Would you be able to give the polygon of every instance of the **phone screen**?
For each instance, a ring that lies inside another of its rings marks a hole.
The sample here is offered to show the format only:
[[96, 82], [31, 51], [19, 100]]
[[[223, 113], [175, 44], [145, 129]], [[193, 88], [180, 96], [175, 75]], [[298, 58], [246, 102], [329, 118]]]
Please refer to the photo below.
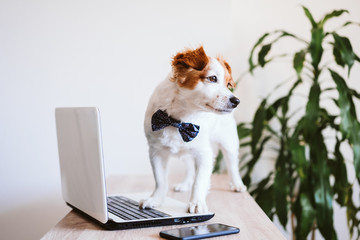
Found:
[[183, 228], [169, 230], [160, 232], [160, 236], [167, 239], [180, 239], [184, 240], [189, 239], [198, 239], [218, 236], [231, 234], [238, 233], [240, 230], [237, 228], [222, 224], [210, 224], [208, 225], [203, 225], [191, 227], [187, 227]]

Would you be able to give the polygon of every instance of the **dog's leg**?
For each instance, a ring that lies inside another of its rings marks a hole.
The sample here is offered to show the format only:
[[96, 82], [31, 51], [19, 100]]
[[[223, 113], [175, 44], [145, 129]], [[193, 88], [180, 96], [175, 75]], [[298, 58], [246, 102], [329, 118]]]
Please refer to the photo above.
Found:
[[177, 192], [183, 192], [188, 191], [190, 190], [192, 186], [194, 181], [195, 171], [194, 160], [192, 156], [188, 154], [185, 154], [181, 156], [179, 160], [186, 163], [186, 174], [184, 180], [180, 183], [174, 185], [173, 189]]
[[237, 145], [231, 144], [233, 146], [231, 146], [224, 144], [225, 145], [220, 145], [220, 148], [224, 156], [225, 161], [227, 168], [228, 173], [230, 180], [230, 187], [232, 191], [239, 192], [244, 192], [248, 189], [247, 188], [244, 184], [240, 176], [239, 169], [238, 147], [239, 146], [238, 141], [234, 141], [238, 144], [235, 144]]
[[203, 213], [208, 211], [206, 203], [206, 198], [208, 191], [210, 187], [210, 180], [212, 172], [213, 166], [213, 154], [212, 150], [210, 146], [207, 148], [203, 148], [202, 151], [195, 155], [196, 174], [192, 190], [191, 198], [190, 199], [190, 203], [188, 211], [191, 213]]
[[139, 207], [143, 209], [146, 208], [153, 208], [159, 206], [163, 201], [165, 197], [168, 190], [167, 170], [167, 166], [169, 154], [166, 150], [156, 151], [152, 149], [151, 148], [149, 152], [150, 156], [150, 159], [156, 184], [155, 189], [151, 196], [147, 199], [143, 200], [140, 201], [140, 203]]

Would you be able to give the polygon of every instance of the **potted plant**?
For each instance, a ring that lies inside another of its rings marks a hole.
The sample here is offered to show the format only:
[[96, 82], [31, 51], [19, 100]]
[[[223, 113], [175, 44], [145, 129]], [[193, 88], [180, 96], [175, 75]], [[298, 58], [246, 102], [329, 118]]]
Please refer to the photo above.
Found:
[[[281, 58], [290, 58], [293, 63], [294, 78], [287, 81], [283, 87], [289, 86], [288, 93], [274, 100], [273, 92], [267, 97], [263, 99], [258, 107], [251, 123], [239, 123], [238, 128], [239, 137], [243, 147], [247, 146], [248, 151], [243, 155], [243, 179], [246, 185], [251, 186], [250, 192], [261, 207], [271, 219], [275, 214], [284, 228], [290, 220], [293, 232], [293, 239], [305, 239], [311, 231], [314, 239], [314, 232], [317, 228], [325, 239], [337, 239], [333, 224], [333, 199], [341, 206], [346, 208], [349, 231], [351, 236], [360, 236], [360, 221], [359, 217], [360, 207], [354, 205], [352, 186], [360, 183], [360, 124], [356, 114], [353, 98], [360, 98], [360, 94], [353, 89], [349, 88], [345, 80], [349, 77], [351, 70], [355, 63], [360, 61], [359, 57], [354, 53], [350, 40], [340, 34], [338, 30], [357, 23], [347, 22], [332, 31], [325, 31], [324, 27], [331, 18], [338, 17], [349, 12], [345, 10], [336, 10], [326, 15], [319, 21], [315, 21], [309, 10], [303, 6], [304, 13], [311, 24], [311, 40], [306, 40], [286, 31], [280, 30], [263, 34], [252, 49], [249, 57], [250, 73], [260, 67], [264, 67], [275, 60]], [[266, 177], [257, 183], [252, 183], [251, 174], [255, 165], [260, 162], [266, 151], [275, 152], [275, 168], [270, 171]], [[300, 42], [301, 48], [294, 52], [271, 56], [271, 49], [279, 40], [283, 39]], [[349, 183], [345, 162], [350, 160], [343, 156], [342, 145], [350, 145], [353, 155], [353, 164], [357, 178]], [[297, 92], [300, 87], [308, 93], [302, 102]], [[333, 57], [333, 61], [325, 62], [323, 57], [329, 51]], [[332, 108], [336, 108], [339, 114], [335, 114], [328, 108], [332, 104]], [[300, 106], [294, 110], [294, 100]], [[221, 158], [220, 154], [217, 159], [217, 164]], [[333, 140], [333, 144], [329, 143], [329, 138]]]

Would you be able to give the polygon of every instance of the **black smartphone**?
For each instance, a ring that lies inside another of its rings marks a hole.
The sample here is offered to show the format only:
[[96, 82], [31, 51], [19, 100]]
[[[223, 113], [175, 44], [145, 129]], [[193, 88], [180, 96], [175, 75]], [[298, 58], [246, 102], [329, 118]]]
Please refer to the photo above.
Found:
[[160, 232], [160, 237], [162, 237], [166, 239], [175, 240], [188, 240], [208, 238], [213, 237], [232, 234], [240, 233], [240, 229], [238, 228], [222, 224], [216, 223], [214, 224], [203, 225], [197, 226], [180, 228], [163, 231]]

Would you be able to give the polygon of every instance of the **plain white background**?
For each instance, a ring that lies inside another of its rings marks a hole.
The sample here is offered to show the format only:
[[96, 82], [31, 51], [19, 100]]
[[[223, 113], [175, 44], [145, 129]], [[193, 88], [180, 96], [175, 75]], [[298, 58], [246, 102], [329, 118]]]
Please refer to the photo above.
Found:
[[[203, 44], [208, 54], [213, 56], [220, 54], [228, 60], [236, 78], [248, 68], [247, 60], [252, 46], [264, 32], [279, 29], [285, 29], [309, 39], [309, 24], [303, 13], [301, 5], [306, 5], [317, 19], [334, 9], [344, 8], [350, 10], [350, 16], [342, 18], [360, 22], [360, 2], [356, 0], [305, 1], [267, 0], [244, 1], [222, 0], [174, 1], [170, 0], [100, 1], [34, 1], [0, 0], [0, 205], [0, 239], [38, 239], [62, 218], [69, 210], [62, 201], [55, 129], [54, 108], [68, 106], [98, 106], [102, 114], [104, 149], [107, 175], [122, 174], [152, 174], [147, 155], [147, 146], [143, 131], [143, 118], [148, 100], [154, 88], [169, 73], [171, 57], [178, 51], [188, 47], [196, 47]], [[236, 92], [241, 101], [236, 113], [237, 121], [250, 120], [261, 97], [267, 95], [276, 84], [293, 73], [276, 65], [271, 68], [259, 71], [252, 77], [248, 76], [241, 81]], [[336, 226], [340, 239], [348, 239], [344, 210], [335, 210]], [[353, 27], [343, 32], [352, 40], [356, 52], [360, 55], [360, 28]], [[355, 64], [349, 85], [359, 90], [359, 64]], [[332, 21], [332, 26], [337, 26], [338, 21]], [[293, 46], [283, 45], [285, 49]]]

